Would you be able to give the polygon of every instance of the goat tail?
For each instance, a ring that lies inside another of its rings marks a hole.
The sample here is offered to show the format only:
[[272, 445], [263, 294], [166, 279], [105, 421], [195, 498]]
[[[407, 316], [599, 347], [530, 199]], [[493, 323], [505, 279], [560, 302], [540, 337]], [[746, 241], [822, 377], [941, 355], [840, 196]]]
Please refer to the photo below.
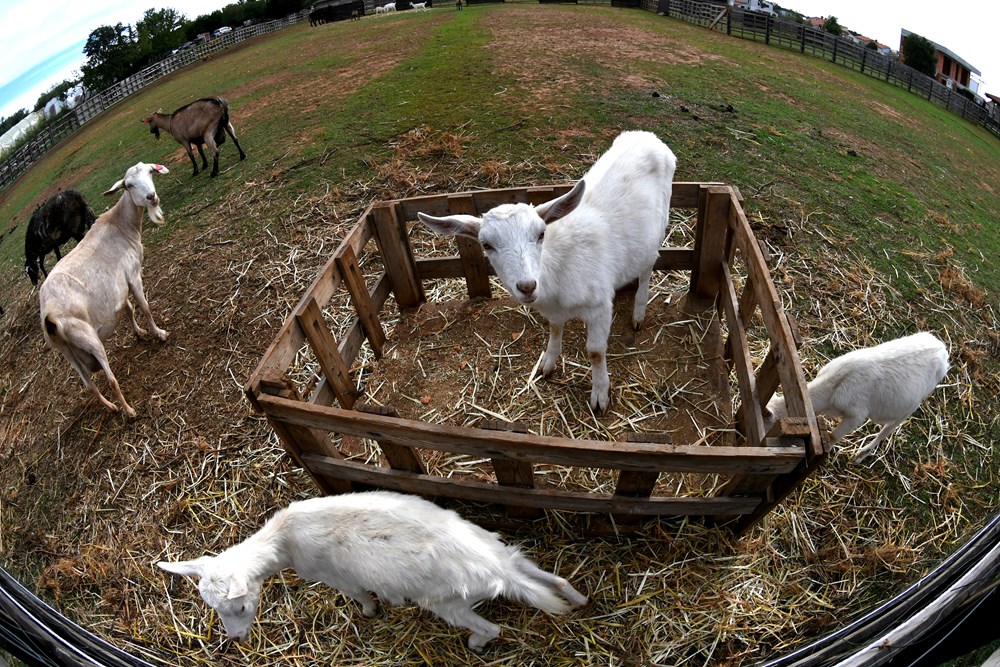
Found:
[[504, 584], [504, 595], [554, 615], [564, 614], [571, 609], [588, 603], [588, 598], [580, 593], [566, 580], [543, 570], [521, 554], [516, 548], [509, 547], [511, 568]]
[[215, 131], [214, 140], [217, 146], [221, 146], [226, 141], [226, 128], [229, 126], [230, 120], [227, 100], [223, 97], [220, 96], [215, 98], [216, 102], [220, 105], [222, 112], [221, 117]]

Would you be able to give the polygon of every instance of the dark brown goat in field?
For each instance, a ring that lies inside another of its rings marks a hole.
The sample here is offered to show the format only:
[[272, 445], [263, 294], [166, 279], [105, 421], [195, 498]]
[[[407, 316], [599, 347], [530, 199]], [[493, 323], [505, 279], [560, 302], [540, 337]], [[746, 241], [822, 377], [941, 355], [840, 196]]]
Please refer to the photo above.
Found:
[[68, 188], [47, 199], [31, 216], [25, 235], [25, 265], [24, 272], [34, 285], [38, 285], [39, 273], [46, 275], [44, 259], [49, 252], [54, 251], [58, 262], [62, 258], [59, 247], [73, 239], [79, 242], [95, 221], [96, 216], [81, 193]]
[[219, 148], [225, 141], [225, 134], [229, 135], [239, 152], [240, 160], [245, 159], [246, 155], [240, 145], [230, 121], [227, 101], [221, 97], [213, 97], [200, 99], [176, 110], [171, 114], [155, 113], [141, 121], [150, 126], [150, 131], [159, 140], [161, 129], [170, 133], [185, 149], [194, 167], [193, 175], [199, 174], [199, 168], [191, 146], [196, 146], [202, 160], [202, 168], [207, 169], [208, 163], [202, 146], [206, 144], [213, 155], [213, 168], [211, 174], [214, 178], [218, 173]]

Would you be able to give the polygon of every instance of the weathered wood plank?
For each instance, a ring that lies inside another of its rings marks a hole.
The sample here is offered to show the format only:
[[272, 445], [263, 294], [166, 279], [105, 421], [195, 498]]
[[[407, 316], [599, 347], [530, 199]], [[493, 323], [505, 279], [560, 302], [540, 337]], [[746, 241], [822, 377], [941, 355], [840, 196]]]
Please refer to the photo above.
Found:
[[[392, 468], [413, 473], [424, 474], [426, 470], [419, 456], [411, 447], [393, 442], [389, 440], [379, 440], [378, 443], [386, 459]], [[369, 414], [375, 414], [393, 418], [399, 417], [393, 406], [381, 406], [362, 403], [357, 406], [357, 411]]]
[[376, 357], [381, 358], [386, 341], [386, 337], [360, 268], [357, 257], [352, 248], [348, 246], [344, 248], [342, 253], [336, 256], [336, 260], [343, 279], [350, 295], [362, 327]]
[[303, 330], [322, 372], [334, 395], [343, 408], [352, 409], [358, 398], [358, 393], [351, 380], [349, 369], [340, 354], [335, 340], [326, 323], [320, 308], [313, 299], [309, 299], [303, 308], [294, 315]]
[[[498, 485], [522, 488], [534, 488], [535, 484], [533, 465], [529, 462], [508, 459], [503, 457], [492, 457], [491, 461]], [[528, 433], [528, 428], [524, 423], [498, 420], [481, 420], [479, 424], [480, 429], [521, 433]], [[509, 516], [513, 518], [526, 519], [538, 518], [541, 514], [538, 510], [509, 504], [506, 509]]]
[[[659, 471], [645, 471], [623, 470], [619, 472], [614, 495], [619, 496], [646, 498], [651, 496], [659, 477]], [[671, 444], [671, 438], [669, 434], [663, 433], [628, 433], [625, 439], [626, 442], [639, 442], [663, 444]], [[637, 522], [637, 518], [633, 515], [614, 515], [615, 521], [624, 524], [633, 524]]]
[[719, 497], [671, 497], [641, 498], [562, 491], [550, 489], [528, 489], [513, 487], [503, 487], [490, 483], [414, 474], [387, 468], [378, 468], [344, 460], [339, 460], [310, 454], [305, 456], [306, 464], [324, 478], [342, 479], [424, 496], [448, 497], [472, 502], [495, 503], [566, 511], [669, 516], [728, 516], [745, 514], [753, 511], [758, 504], [756, 499]]
[[700, 246], [696, 245], [693, 272], [691, 279], [691, 290], [697, 297], [714, 299], [718, 295], [721, 283], [721, 268], [724, 262], [727, 237], [729, 230], [729, 212], [731, 207], [732, 197], [730, 189], [725, 186], [709, 186], [706, 191], [704, 207], [704, 217], [700, 219]]
[[785, 318], [769, 271], [741, 207], [731, 205], [729, 222], [746, 263], [748, 279], [753, 287], [756, 299], [770, 340], [776, 366], [790, 416], [807, 417], [813, 431], [808, 445], [810, 458], [822, 454], [822, 447], [819, 431], [807, 392], [802, 369], [789, 324]]
[[[269, 418], [268, 421], [284, 446], [285, 450], [293, 460], [309, 474], [324, 493], [346, 493], [355, 490], [351, 482], [343, 479], [330, 479], [310, 469], [304, 458], [311, 453], [332, 460], [343, 460], [343, 455], [329, 440], [325, 432]], [[286, 376], [268, 370], [259, 379], [260, 396], [272, 396], [300, 403], [300, 397], [296, 388]]]
[[[343, 248], [351, 247], [357, 256], [374, 234], [371, 224], [365, 224], [371, 207], [362, 214], [359, 224], [355, 225], [341, 243], [338, 249], [322, 269], [306, 291], [293, 313], [300, 311], [311, 297], [321, 308], [326, 306], [340, 284], [341, 278], [336, 259]], [[260, 378], [272, 371], [285, 372], [305, 341], [304, 333], [298, 326], [294, 317], [288, 317], [278, 334], [268, 347], [257, 367], [249, 378], [244, 390], [251, 402]]]
[[805, 453], [794, 448], [710, 447], [575, 440], [529, 434], [509, 433], [446, 425], [428, 424], [417, 420], [392, 419], [329, 407], [291, 401], [278, 397], [263, 395], [257, 400], [270, 418], [335, 433], [344, 433], [377, 440], [386, 439], [410, 446], [490, 458], [498, 456], [527, 462], [640, 471], [713, 472], [736, 474], [778, 474], [792, 471]]
[[[492, 294], [489, 280], [490, 266], [477, 240], [462, 236], [456, 236], [455, 239], [458, 247], [469, 298], [489, 298]], [[449, 198], [449, 214], [478, 215], [472, 195], [454, 195]]]
[[[421, 280], [464, 277], [461, 257], [456, 256], [439, 258], [425, 258], [416, 260], [417, 272]], [[654, 269], [660, 271], [688, 271], [692, 269], [694, 250], [687, 248], [661, 248]], [[489, 275], [495, 275], [495, 271], [487, 264], [489, 268]]]
[[754, 409], [742, 411], [743, 421], [736, 425], [745, 435], [747, 443], [751, 446], [759, 446], [764, 435], [763, 419], [760, 410], [755, 408], [760, 405], [756, 384], [745, 328], [737, 310], [736, 295], [729, 268], [724, 263], [722, 269], [723, 279], [719, 297], [721, 307], [729, 332], [729, 338], [727, 343], [738, 382], [738, 388], [741, 404], [745, 406], [754, 406]]
[[[338, 346], [339, 352], [345, 363], [349, 367], [355, 362], [365, 339], [364, 333], [358, 318], [354, 317], [350, 326]], [[387, 274], [382, 273], [371, 290], [370, 295], [374, 306], [379, 312], [391, 293], [390, 280]], [[309, 402], [322, 405], [331, 405], [335, 397], [327, 382], [324, 378]]]
[[405, 224], [399, 217], [395, 205], [383, 204], [372, 208], [371, 213], [376, 241], [386, 271], [390, 277], [396, 300], [401, 308], [413, 308], [424, 302], [426, 298], [422, 285], [416, 273], [414, 258]]

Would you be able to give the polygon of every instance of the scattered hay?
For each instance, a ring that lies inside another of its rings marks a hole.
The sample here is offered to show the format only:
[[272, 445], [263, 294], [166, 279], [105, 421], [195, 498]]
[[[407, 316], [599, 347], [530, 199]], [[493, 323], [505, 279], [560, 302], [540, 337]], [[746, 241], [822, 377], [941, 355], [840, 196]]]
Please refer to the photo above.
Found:
[[[637, 538], [580, 537], [567, 514], [549, 511], [543, 521], [506, 524], [505, 535], [548, 569], [567, 577], [593, 600], [590, 606], [558, 619], [507, 601], [487, 602], [483, 612], [504, 629], [482, 657], [465, 650], [465, 634], [413, 606], [385, 609], [369, 620], [345, 597], [286, 572], [268, 582], [248, 644], [234, 647], [222, 641], [220, 623], [189, 581], [159, 572], [154, 562], [218, 552], [254, 532], [276, 508], [317, 493], [312, 481], [291, 463], [266, 422], [243, 400], [242, 387], [265, 347], [363, 208], [373, 200], [409, 196], [375, 170], [371, 181], [321, 186], [286, 203], [280, 167], [217, 205], [224, 212], [201, 229], [181, 228], [146, 256], [147, 294], [172, 335], [168, 344], [138, 342], [120, 330], [108, 350], [124, 391], [141, 412], [134, 422], [110, 414], [84, 394], [61, 358], [43, 348], [37, 329], [37, 296], [10, 288], [0, 342], [0, 440], [0, 553], [7, 568], [78, 622], [132, 653], [161, 665], [485, 665], [558, 664], [743, 665], [790, 650], [913, 582], [994, 509], [998, 464], [991, 445], [1000, 433], [994, 398], [999, 391], [1000, 328], [992, 305], [975, 308], [953, 295], [930, 251], [911, 282], [928, 287], [905, 299], [896, 275], [881, 275], [843, 244], [825, 245], [822, 259], [798, 253], [794, 242], [770, 247], [779, 294], [798, 321], [807, 376], [839, 353], [928, 326], [950, 344], [953, 368], [943, 384], [865, 466], [853, 466], [846, 455], [874, 430], [863, 429], [843, 443], [828, 464], [743, 538], [687, 520], [646, 522]], [[676, 381], [640, 355], [617, 357], [611, 366], [617, 414], [595, 421], [585, 407], [590, 381], [580, 342], [567, 337], [563, 365], [553, 382], [527, 382], [545, 333], [543, 323], [497, 299], [492, 305], [461, 304], [509, 322], [496, 340], [469, 350], [466, 368], [452, 363], [465, 403], [399, 384], [364, 351], [355, 368], [360, 385], [373, 396], [387, 396], [396, 382], [395, 407], [464, 423], [492, 412], [581, 437], [617, 437], [615, 429], [670, 429], [670, 415], [707, 409], [700, 386]], [[439, 138], [448, 176], [439, 168], [411, 189], [452, 191], [498, 185], [455, 154], [455, 141]], [[457, 333], [452, 310], [411, 316], [387, 312], [386, 327], [427, 329], [427, 335]], [[827, 231], [804, 211], [790, 231], [821, 242]], [[503, 523], [496, 509], [461, 504], [462, 515], [483, 523]], [[303, 353], [295, 380], [305, 392], [315, 388], [313, 362]], [[671, 492], [696, 492], [713, 482], [684, 477], [671, 480]], [[228, 229], [235, 220], [265, 221], [258, 235]], [[552, 401], [539, 416], [525, 415], [537, 392]], [[442, 287], [434, 301], [461, 300], [461, 288]], [[700, 339], [705, 328], [693, 321], [683, 348]], [[653, 294], [661, 301], [678, 290], [668, 279]], [[655, 339], [659, 329], [647, 325], [634, 348], [645, 350], [642, 335]], [[597, 489], [608, 480], [580, 478], [573, 483]], [[343, 312], [327, 311], [327, 321], [341, 327]], [[767, 349], [760, 343], [751, 351], [759, 363]], [[424, 343], [424, 354], [451, 355]], [[627, 353], [622, 331], [611, 337]], [[520, 178], [515, 164], [501, 178]], [[671, 244], [683, 244], [684, 224]], [[433, 130], [419, 140], [439, 142]], [[471, 365], [480, 375], [461, 376]]]

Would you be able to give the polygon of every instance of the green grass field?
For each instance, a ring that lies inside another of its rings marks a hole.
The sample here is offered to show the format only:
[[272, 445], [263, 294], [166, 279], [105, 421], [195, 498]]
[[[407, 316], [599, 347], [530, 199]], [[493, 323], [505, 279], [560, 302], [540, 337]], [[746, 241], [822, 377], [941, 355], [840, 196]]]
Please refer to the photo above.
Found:
[[[403, 13], [321, 26], [295, 25], [189, 67], [113, 107], [55, 149], [0, 196], [0, 362], [7, 370], [0, 387], [0, 561], [72, 615], [118, 644], [137, 647], [164, 664], [472, 664], [751, 664], [833, 628], [919, 577], [996, 508], [1000, 333], [996, 316], [1000, 286], [1000, 139], [912, 94], [815, 58], [733, 38], [648, 12], [600, 7], [510, 4]], [[461, 634], [411, 609], [393, 610], [388, 622], [359, 621], [359, 609], [303, 584], [270, 599], [262, 628], [249, 647], [224, 653], [192, 586], [178, 581], [169, 591], [177, 610], [165, 613], [165, 581], [150, 563], [180, 548], [219, 549], [248, 533], [270, 510], [316, 490], [282, 455], [267, 427], [242, 401], [240, 387], [303, 289], [354, 219], [371, 201], [438, 192], [560, 182], [579, 178], [619, 131], [643, 128], [657, 133], [678, 155], [678, 181], [718, 181], [737, 185], [757, 237], [770, 250], [775, 284], [803, 333], [802, 358], [809, 373], [846, 350], [929, 328], [950, 344], [953, 371], [928, 403], [863, 467], [839, 454], [742, 542], [703, 527], [657, 525], [642, 543], [601, 539], [581, 543], [560, 526], [523, 530], [515, 536], [581, 581], [595, 602], [587, 612], [544, 626], [530, 612], [491, 603], [489, 615], [503, 619], [505, 642], [480, 658], [464, 651]], [[165, 345], [132, 345], [122, 326], [110, 357], [127, 368], [118, 379], [141, 417], [131, 424], [91, 406], [63, 360], [44, 347], [38, 327], [38, 294], [22, 274], [24, 229], [34, 208], [61, 187], [81, 190], [98, 213], [111, 203], [100, 195], [137, 161], [165, 163], [172, 172], [156, 181], [168, 223], [144, 234], [146, 294], [174, 336]], [[246, 160], [225, 144], [218, 178], [194, 177], [184, 151], [167, 134], [157, 144], [140, 118], [215, 93], [227, 97]], [[229, 515], [198, 516], [194, 508], [241, 489]], [[281, 627], [293, 646], [272, 637]]]

